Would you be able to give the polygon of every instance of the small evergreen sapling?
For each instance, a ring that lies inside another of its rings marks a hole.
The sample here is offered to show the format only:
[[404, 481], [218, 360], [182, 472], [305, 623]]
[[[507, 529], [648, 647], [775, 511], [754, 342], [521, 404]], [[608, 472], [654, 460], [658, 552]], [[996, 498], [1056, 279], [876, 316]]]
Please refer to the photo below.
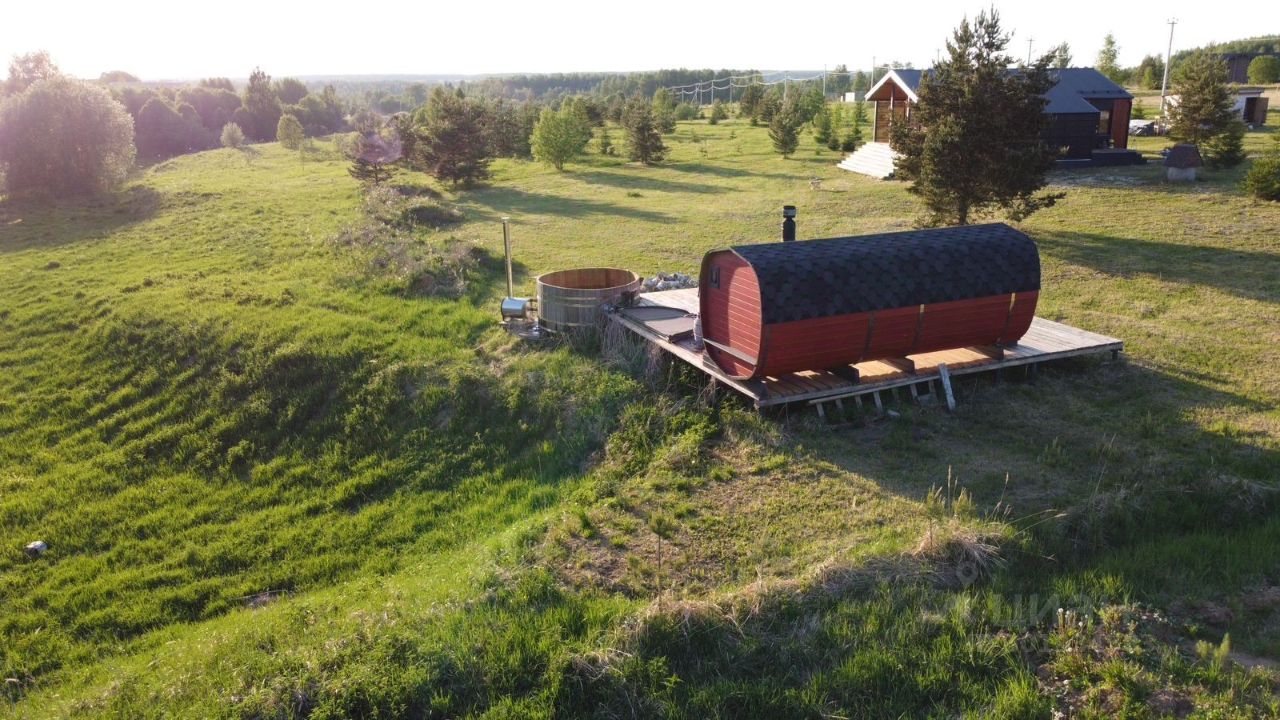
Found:
[[1245, 179], [1244, 183], [1246, 190], [1260, 200], [1275, 201], [1280, 201], [1280, 134], [1273, 134], [1271, 140], [1269, 148], [1259, 157], [1254, 160]]
[[799, 142], [798, 135], [801, 122], [797, 109], [793, 103], [789, 103], [781, 109], [774, 113], [769, 125], [768, 134], [776, 152], [788, 157], [797, 150]]

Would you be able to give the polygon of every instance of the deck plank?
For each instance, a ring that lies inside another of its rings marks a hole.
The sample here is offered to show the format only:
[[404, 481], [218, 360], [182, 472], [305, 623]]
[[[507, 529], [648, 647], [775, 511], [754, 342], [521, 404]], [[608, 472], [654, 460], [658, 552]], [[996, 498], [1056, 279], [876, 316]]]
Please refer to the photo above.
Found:
[[[643, 338], [751, 399], [757, 408], [796, 402], [818, 402], [862, 395], [927, 381], [939, 377], [938, 365], [945, 363], [951, 376], [955, 376], [1084, 355], [1106, 353], [1123, 350], [1123, 341], [1036, 316], [1025, 335], [1016, 344], [1002, 348], [1002, 358], [991, 357], [981, 348], [958, 348], [907, 356], [915, 364], [916, 374], [906, 373], [892, 363], [878, 360], [854, 364], [862, 379], [857, 384], [828, 371], [805, 371], [759, 381], [744, 381], [731, 377], [694, 348], [691, 338], [672, 343], [663, 339], [642, 324], [618, 314], [608, 316]], [[697, 288], [642, 293], [637, 299], [637, 304], [676, 307], [691, 313], [699, 312]]]

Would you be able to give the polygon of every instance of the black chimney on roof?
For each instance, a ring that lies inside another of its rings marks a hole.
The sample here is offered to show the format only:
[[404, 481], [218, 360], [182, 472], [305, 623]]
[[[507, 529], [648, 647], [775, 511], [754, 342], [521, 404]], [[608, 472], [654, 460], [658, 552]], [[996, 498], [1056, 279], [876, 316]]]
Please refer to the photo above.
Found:
[[795, 218], [797, 213], [795, 205], [785, 205], [783, 209], [782, 238], [784, 242], [796, 241], [796, 227]]

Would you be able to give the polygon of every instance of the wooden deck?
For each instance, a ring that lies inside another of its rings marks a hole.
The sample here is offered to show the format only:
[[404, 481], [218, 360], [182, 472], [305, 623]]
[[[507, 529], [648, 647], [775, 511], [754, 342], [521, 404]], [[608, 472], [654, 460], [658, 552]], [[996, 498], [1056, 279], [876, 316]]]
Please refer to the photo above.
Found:
[[[722, 384], [749, 397], [757, 408], [798, 402], [821, 403], [905, 387], [915, 395], [917, 386], [947, 375], [953, 376], [1035, 364], [1047, 361], [1090, 354], [1111, 353], [1114, 358], [1123, 348], [1123, 341], [1037, 317], [1024, 337], [1014, 346], [1002, 348], [963, 348], [908, 356], [904, 358], [854, 364], [859, 380], [852, 381], [853, 372], [809, 371], [745, 381], [730, 377], [694, 346], [692, 336], [672, 336], [669, 323], [660, 334], [644, 323], [617, 312], [610, 318], [671, 354], [706, 373]], [[641, 294], [636, 305], [678, 308], [689, 313], [688, 325], [690, 329], [699, 310], [697, 289], [681, 289]]]

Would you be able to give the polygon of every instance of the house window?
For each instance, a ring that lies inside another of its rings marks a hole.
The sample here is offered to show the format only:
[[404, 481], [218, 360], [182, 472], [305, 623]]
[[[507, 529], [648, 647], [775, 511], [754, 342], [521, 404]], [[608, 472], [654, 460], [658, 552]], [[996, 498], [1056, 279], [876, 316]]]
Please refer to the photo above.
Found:
[[718, 289], [720, 286], [720, 266], [712, 266], [710, 274], [710, 286]]
[[1099, 112], [1099, 120], [1097, 130], [1098, 134], [1110, 134], [1111, 128], [1111, 109], [1101, 109]]

